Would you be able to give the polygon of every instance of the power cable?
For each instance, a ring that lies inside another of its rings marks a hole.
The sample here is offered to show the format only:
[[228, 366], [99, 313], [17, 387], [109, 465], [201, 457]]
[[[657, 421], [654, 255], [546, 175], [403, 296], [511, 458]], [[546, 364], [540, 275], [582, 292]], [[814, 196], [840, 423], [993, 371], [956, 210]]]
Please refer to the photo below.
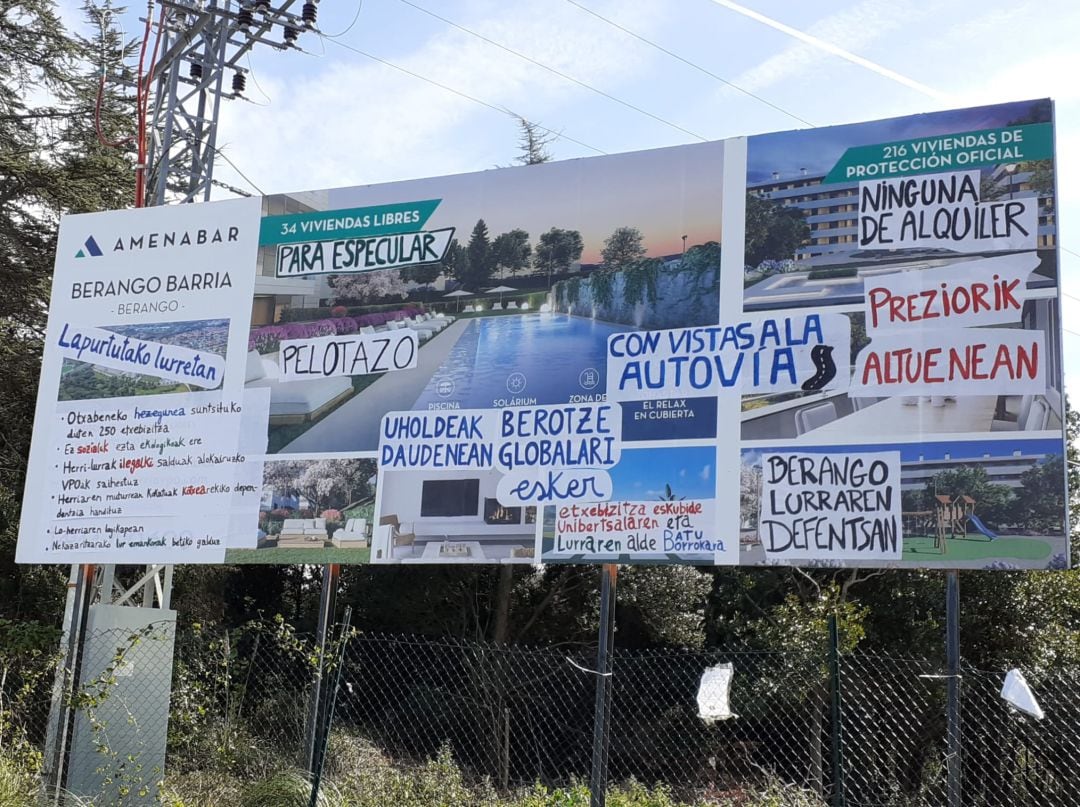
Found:
[[567, 0], [567, 2], [613, 27], [696, 70], [731, 88], [748, 96], [797, 121], [811, 127], [816, 127], [813, 123], [724, 78], [631, 30], [574, 0]]
[[[521, 119], [525, 117], [505, 107], [501, 107], [473, 96], [403, 67], [383, 58], [376, 56], [337, 39], [328, 39], [332, 43], [405, 74], [499, 113], [517, 119]], [[596, 147], [552, 129], [534, 123], [538, 129], [559, 138], [564, 139], [602, 155], [607, 155], [608, 153]]]
[[220, 157], [225, 160], [225, 162], [261, 196], [267, 195], [240, 169], [236, 165], [220, 148], [214, 148], [215, 153]]
[[355, 14], [352, 20], [344, 30], [336, 34], [327, 34], [323, 33], [322, 35], [330, 39], [335, 39], [348, 33], [355, 25], [358, 20], [362, 10], [363, 4], [363, 0], [359, 0]]
[[707, 138], [609, 93], [528, 56], [466, 27], [452, 21], [409, 0], [398, 0], [403, 3], [429, 16], [466, 33], [549, 72], [636, 112], [707, 143]]

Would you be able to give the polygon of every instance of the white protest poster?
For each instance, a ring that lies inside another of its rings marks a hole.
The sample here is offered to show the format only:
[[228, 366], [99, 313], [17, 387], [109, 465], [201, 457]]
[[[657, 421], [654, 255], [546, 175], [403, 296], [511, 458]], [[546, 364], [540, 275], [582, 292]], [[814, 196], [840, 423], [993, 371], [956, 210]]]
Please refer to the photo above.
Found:
[[283, 381], [296, 381], [341, 376], [350, 376], [406, 370], [416, 366], [419, 339], [412, 329], [403, 329], [377, 334], [354, 334], [281, 341], [279, 352], [279, 378]]
[[709, 394], [716, 396], [759, 392], [824, 391], [847, 386], [849, 364], [842, 357], [850, 342], [850, 322], [843, 314], [791, 313], [784, 315], [757, 317], [733, 324], [660, 331], [629, 332], [608, 336], [607, 376], [609, 400], [626, 401]]
[[453, 236], [454, 228], [445, 228], [439, 230], [381, 235], [377, 236], [281, 245], [277, 254], [277, 273], [279, 277], [348, 273], [382, 270], [440, 261], [444, 256]]
[[673, 556], [702, 555], [712, 562], [714, 553], [723, 549], [714, 537], [716, 521], [714, 500], [682, 500], [675, 501], [614, 501], [585, 505], [568, 504], [555, 508], [555, 528], [552, 548], [543, 554], [546, 559], [585, 557], [592, 561], [607, 559], [617, 560], [626, 555], [633, 561], [663, 560]]
[[874, 337], [870, 344], [859, 353], [851, 386], [851, 394], [857, 396], [900, 395], [956, 395], [1037, 394], [1046, 390], [1045, 365], [1046, 350], [1043, 333], [1016, 329], [994, 328], [965, 328], [937, 331], [927, 330], [911, 334], [904, 332], [888, 332]]
[[968, 171], [900, 177], [859, 183], [859, 247], [865, 249], [909, 249], [931, 247], [964, 252], [977, 252], [1033, 249], [1036, 245], [1038, 214], [1036, 202], [1031, 198], [983, 200], [980, 195], [981, 171]]
[[1024, 303], [1028, 299], [1027, 282], [1031, 273], [1041, 262], [1034, 252], [1028, 252], [962, 262], [941, 267], [913, 269], [894, 273], [869, 275], [864, 279], [866, 298], [866, 330], [871, 334], [887, 331], [916, 331], [1016, 323], [1021, 321]]
[[902, 548], [900, 477], [900, 456], [895, 451], [830, 455], [826, 453], [786, 453], [764, 454], [761, 459], [763, 482], [760, 501], [759, 532], [767, 560], [771, 562], [804, 561], [872, 561], [899, 560]]
[[253, 522], [259, 510], [239, 442], [245, 417], [266, 419], [266, 403], [255, 401], [245, 413], [243, 375], [260, 215], [259, 199], [73, 216], [62, 219], [26, 490], [36, 492], [24, 505], [17, 552], [19, 562], [167, 563], [172, 562], [221, 562], [242, 516]]

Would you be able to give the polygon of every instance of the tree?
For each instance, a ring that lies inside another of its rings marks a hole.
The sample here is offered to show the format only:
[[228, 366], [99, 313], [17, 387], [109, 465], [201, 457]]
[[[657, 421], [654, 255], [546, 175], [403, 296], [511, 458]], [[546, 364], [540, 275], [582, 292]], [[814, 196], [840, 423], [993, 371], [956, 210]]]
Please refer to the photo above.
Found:
[[113, 6], [110, 0], [101, 3], [85, 2], [83, 9], [92, 33], [91, 37], [76, 36], [77, 55], [85, 66], [75, 74], [62, 93], [71, 107], [89, 110], [86, 115], [74, 115], [67, 124], [63, 143], [59, 151], [65, 174], [65, 191], [70, 197], [67, 206], [71, 212], [122, 209], [131, 205], [134, 197], [134, 149], [136, 101], [132, 89], [136, 78], [127, 61], [136, 51], [135, 41], [124, 41], [115, 23], [127, 9]]
[[601, 253], [602, 262], [605, 270], [617, 270], [644, 258], [647, 251], [643, 243], [643, 234], [635, 227], [618, 227], [605, 241]]
[[399, 270], [380, 270], [355, 274], [332, 276], [329, 283], [334, 292], [334, 304], [357, 304], [372, 303], [388, 298], [404, 299], [408, 294]]
[[529, 242], [529, 234], [521, 229], [513, 229], [496, 237], [492, 245], [492, 252], [494, 264], [502, 270], [509, 270], [512, 276], [526, 268], [529, 264], [532, 254], [532, 248]]
[[450, 242], [440, 264], [443, 274], [461, 282], [462, 271], [467, 263], [468, 260], [466, 251], [461, 245], [455, 237]]
[[[13, 558], [37, 388], [58, 221], [60, 214], [123, 205], [125, 197], [114, 194], [115, 189], [130, 188], [133, 178], [129, 160], [97, 149], [87, 136], [97, 94], [88, 94], [86, 76], [101, 65], [100, 59], [89, 60], [87, 46], [67, 35], [50, 0], [26, 0], [5, 4], [0, 16], [0, 283], [0, 352], [6, 389], [0, 414], [0, 617], [56, 622], [63, 599], [63, 572], [56, 567], [15, 566]], [[112, 28], [106, 25], [102, 35], [106, 56], [115, 49]], [[111, 110], [111, 95], [102, 106]]]
[[491, 242], [489, 236], [487, 226], [483, 219], [479, 219], [473, 229], [466, 250], [468, 260], [466, 266], [459, 270], [459, 278], [464, 285], [478, 288], [487, 283], [491, 276], [494, 267]]
[[517, 164], [530, 165], [549, 162], [552, 158], [547, 146], [558, 137], [555, 134], [520, 116], [516, 116], [520, 130], [519, 139], [520, 154], [516, 159]]
[[755, 266], [768, 259], [778, 260], [792, 258], [797, 248], [810, 237], [810, 229], [801, 211], [761, 197], [749, 192], [746, 197], [745, 230], [745, 264]]
[[579, 231], [552, 228], [547, 232], [541, 235], [535, 251], [534, 265], [542, 271], [546, 272], [550, 286], [552, 273], [558, 271], [567, 272], [571, 264], [580, 259], [584, 247], [582, 238]]
[[1062, 481], [1065, 477], [1065, 465], [1063, 457], [1058, 455], [1030, 468], [1021, 475], [1021, 487], [1016, 493], [1016, 513], [1022, 520], [1023, 527], [1043, 533], [1059, 533], [1064, 527], [1062, 516], [1065, 511], [1065, 491]]
[[406, 281], [413, 282], [422, 285], [428, 285], [434, 283], [443, 272], [443, 266], [439, 263], [426, 263], [424, 264], [416, 264], [404, 267], [399, 270], [402, 279]]

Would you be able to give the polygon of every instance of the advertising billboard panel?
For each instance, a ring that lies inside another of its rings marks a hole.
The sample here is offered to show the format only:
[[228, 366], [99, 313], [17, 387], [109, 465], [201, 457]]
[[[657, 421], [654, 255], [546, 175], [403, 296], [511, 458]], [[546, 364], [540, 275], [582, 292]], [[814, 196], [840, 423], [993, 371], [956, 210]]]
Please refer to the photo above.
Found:
[[62, 225], [28, 489], [50, 493], [28, 499], [18, 547], [20, 561], [462, 563], [592, 562], [1053, 568], [1066, 566], [1062, 391], [1051, 104], [1035, 101], [438, 178], [190, 206], [67, 217]]

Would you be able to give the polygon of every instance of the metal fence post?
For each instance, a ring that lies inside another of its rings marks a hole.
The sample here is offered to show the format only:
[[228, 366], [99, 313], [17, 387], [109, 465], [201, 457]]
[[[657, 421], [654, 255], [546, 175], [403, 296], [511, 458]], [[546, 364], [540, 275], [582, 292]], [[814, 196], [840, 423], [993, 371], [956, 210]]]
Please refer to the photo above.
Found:
[[960, 702], [960, 668], [959, 617], [960, 597], [958, 571], [948, 570], [946, 580], [946, 639], [947, 695], [946, 713], [947, 723], [947, 791], [949, 807], [960, 807], [962, 800], [962, 748]]
[[833, 789], [831, 803], [832, 807], [845, 807], [845, 791], [843, 761], [843, 721], [841, 692], [840, 657], [838, 622], [835, 614], [830, 614], [828, 618], [830, 680], [831, 688], [831, 721], [832, 733], [831, 752]]
[[351, 635], [351, 622], [352, 608], [348, 606], [345, 611], [335, 660], [334, 681], [327, 698], [326, 714], [317, 743], [316, 757], [312, 772], [312, 786], [309, 803], [309, 807], [316, 807], [319, 803], [319, 793], [326, 754], [344, 666], [346, 649]]
[[597, 680], [591, 774], [590, 781], [590, 807], [604, 807], [606, 800], [608, 757], [610, 743], [611, 685], [611, 659], [614, 635], [614, 608], [616, 597], [617, 564], [604, 564], [601, 573], [601, 586], [597, 660]]
[[318, 740], [321, 734], [322, 723], [324, 719], [324, 705], [325, 701], [323, 681], [326, 664], [327, 636], [333, 621], [340, 570], [340, 564], [325, 564], [323, 568], [323, 575], [317, 632], [317, 642], [318, 664], [308, 701], [308, 710], [305, 743], [305, 766], [308, 771], [315, 771]]

